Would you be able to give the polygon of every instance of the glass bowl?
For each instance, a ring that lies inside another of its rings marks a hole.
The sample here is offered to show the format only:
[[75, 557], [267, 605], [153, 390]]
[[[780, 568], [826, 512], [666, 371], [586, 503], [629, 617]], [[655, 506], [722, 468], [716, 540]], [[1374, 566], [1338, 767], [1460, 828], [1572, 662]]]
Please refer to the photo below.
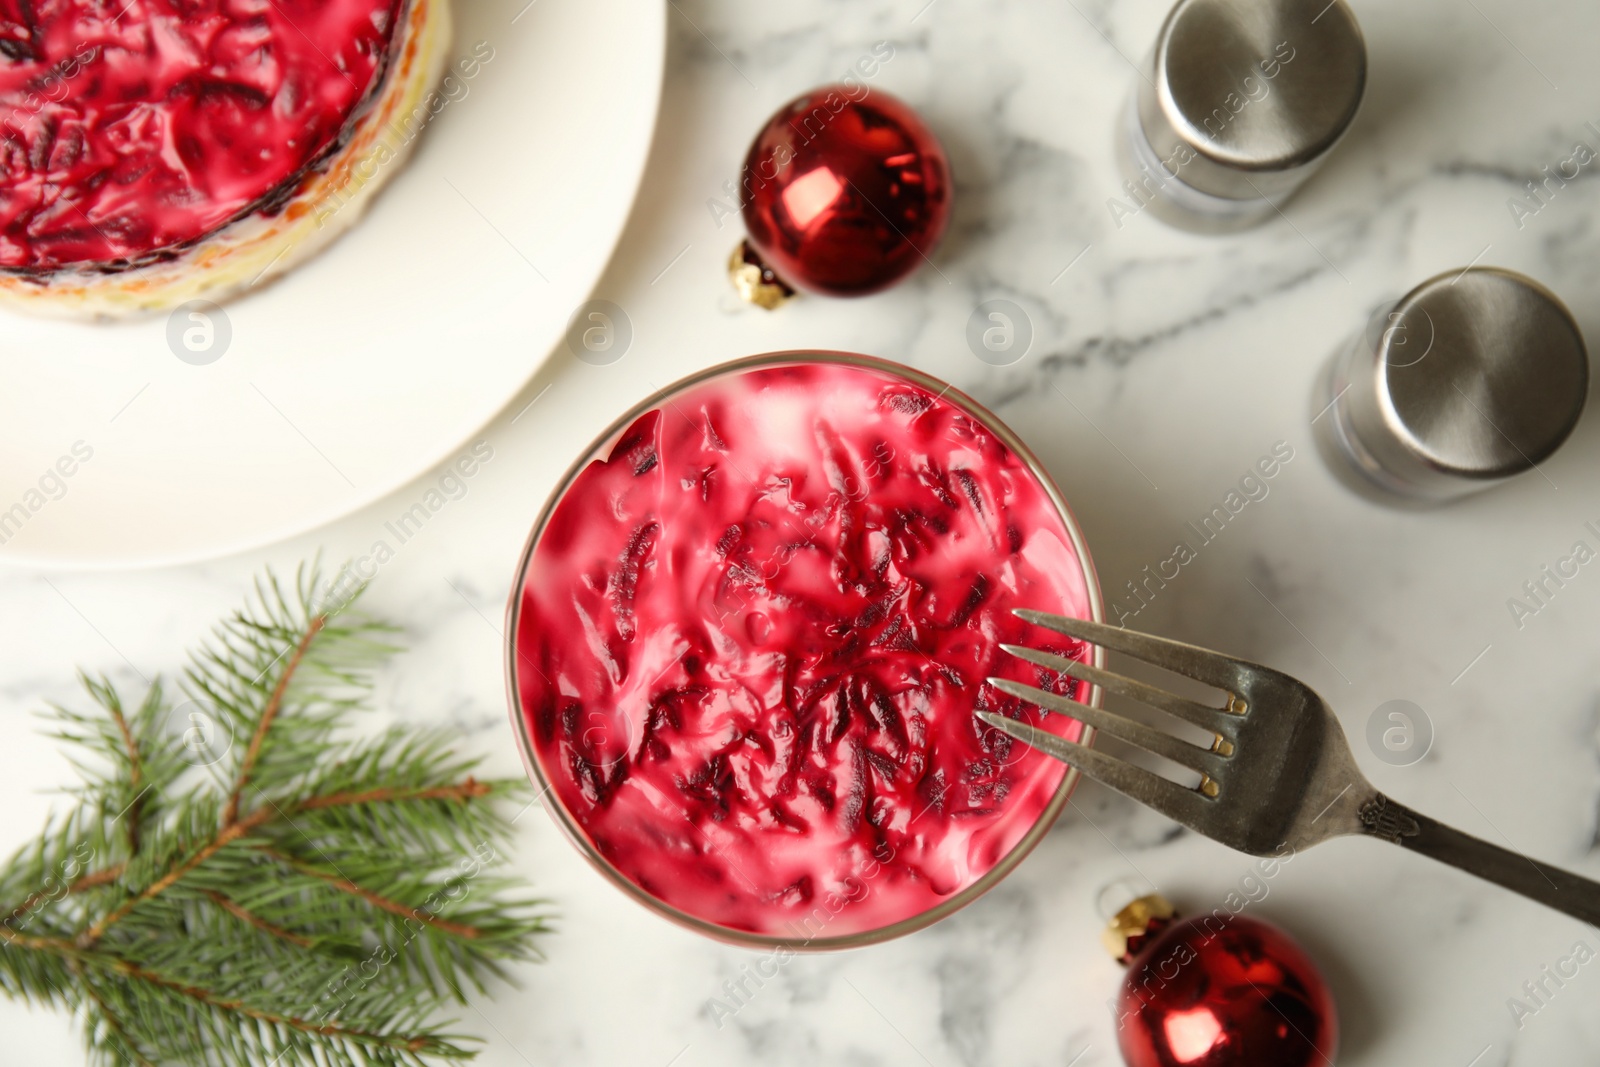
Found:
[[[552, 816], [582, 855], [613, 884], [657, 914], [708, 937], [750, 948], [821, 950], [847, 948], [881, 942], [926, 927], [976, 900], [1011, 872], [1045, 835], [1069, 799], [1079, 776], [1075, 770], [1049, 763], [1063, 774], [1030, 826], [986, 870], [921, 911], [865, 928], [836, 927], [832, 932], [826, 929], [828, 914], [813, 925], [812, 916], [823, 912], [822, 906], [782, 932], [744, 928], [692, 913], [641, 886], [607, 857], [563, 797], [563, 787], [582, 789], [582, 773], [567, 773], [558, 762], [555, 775], [546, 766], [534, 734], [540, 728], [532, 727], [524, 699], [525, 683], [533, 685], [532, 669], [547, 688], [542, 713], [553, 718], [554, 685], [519, 648], [529, 581], [538, 548], [557, 509], [580, 475], [594, 462], [611, 457], [627, 433], [641, 417], [655, 411], [667, 412], [683, 394], [721, 378], [730, 379], [753, 371], [791, 367], [840, 365], [861, 370], [891, 385], [904, 384], [932, 395], [934, 404], [944, 404], [975, 422], [1014, 455], [1062, 526], [1078, 568], [1089, 616], [1098, 621], [1103, 618], [1102, 597], [1082, 533], [1062, 494], [1035, 457], [1008, 427], [983, 407], [942, 381], [895, 363], [856, 354], [833, 352], [793, 351], [754, 356], [711, 367], [664, 388], [623, 414], [581, 454], [561, 479], [538, 516], [521, 555], [507, 610], [506, 663], [510, 719], [525, 766]], [[1075, 691], [1076, 697], [1098, 707], [1101, 695], [1097, 687], [1082, 687]], [[592, 764], [585, 764], [597, 791], [608, 788]], [[1091, 745], [1094, 732], [1078, 723], [1080, 742]], [[1101, 666], [1103, 653], [1092, 647], [1088, 662]], [[632, 753], [635, 742], [630, 729], [623, 751]], [[653, 450], [642, 465], [646, 472], [655, 461]], [[1011, 553], [1019, 553], [1020, 534], [1016, 534]], [[1040, 761], [1048, 758], [1021, 748], [1017, 747]], [[712, 850], [717, 845], [700, 831]], [[643, 765], [643, 750], [633, 759]], [[562, 723], [570, 738], [572, 724]], [[605, 769], [608, 780], [615, 760]], [[1001, 757], [1001, 767], [1014, 761]], [[756, 883], [745, 878], [753, 892]], [[842, 686], [838, 700], [845, 702]]]

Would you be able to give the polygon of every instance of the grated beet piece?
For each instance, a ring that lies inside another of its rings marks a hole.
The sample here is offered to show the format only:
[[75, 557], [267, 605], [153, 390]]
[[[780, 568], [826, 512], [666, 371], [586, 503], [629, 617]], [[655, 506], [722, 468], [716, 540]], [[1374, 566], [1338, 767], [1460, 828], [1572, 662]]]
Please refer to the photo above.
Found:
[[925, 393], [890, 389], [882, 393], [882, 403], [896, 412], [914, 416], [922, 413], [933, 407], [935, 401]]
[[950, 624], [950, 628], [958, 628], [965, 625], [987, 596], [990, 588], [989, 578], [984, 573], [978, 573], [973, 579], [971, 588], [952, 618]]
[[869, 763], [883, 778], [885, 784], [892, 783], [899, 773], [899, 766], [894, 759], [883, 753], [873, 750], [868, 750], [866, 755]]
[[847, 792], [840, 805], [840, 828], [847, 834], [855, 834], [865, 811], [868, 797], [868, 766], [863, 747], [858, 743], [852, 743], [850, 758], [850, 778]]
[[660, 529], [660, 524], [648, 521], [636, 528], [619, 557], [617, 570], [612, 574], [609, 586], [616, 623], [617, 635], [624, 641], [631, 641], [635, 635], [635, 614], [633, 606], [640, 577]]
[[640, 417], [618, 441], [611, 451], [612, 462], [620, 460], [628, 466], [634, 476], [642, 475], [655, 467], [659, 458], [656, 441], [656, 436], [660, 428], [661, 412], [654, 411]]
[[814, 896], [814, 885], [810, 875], [804, 875], [777, 891], [771, 898], [772, 902], [786, 907], [797, 908], [810, 903]]

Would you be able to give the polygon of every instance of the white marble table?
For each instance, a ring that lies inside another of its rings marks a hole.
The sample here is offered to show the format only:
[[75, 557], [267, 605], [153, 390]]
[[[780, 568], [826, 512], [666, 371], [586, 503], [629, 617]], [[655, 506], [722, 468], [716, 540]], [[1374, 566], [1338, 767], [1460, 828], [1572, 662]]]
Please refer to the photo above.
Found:
[[[1345, 145], [1276, 223], [1234, 238], [1188, 237], [1141, 214], [1117, 228], [1106, 205], [1120, 185], [1109, 148], [1118, 111], [1165, 0], [918, 0], [760, 5], [677, 0], [661, 125], [640, 202], [599, 294], [626, 309], [635, 335], [623, 360], [598, 368], [560, 352], [484, 435], [494, 459], [377, 574], [370, 605], [405, 623], [410, 648], [382, 678], [382, 704], [407, 721], [451, 724], [502, 771], [516, 770], [503, 707], [499, 626], [514, 561], [533, 516], [560, 470], [602, 425], [651, 389], [702, 366], [757, 351], [804, 347], [852, 349], [901, 360], [951, 380], [1000, 412], [1040, 453], [1077, 507], [1109, 596], [1170, 553], [1175, 540], [1279, 440], [1296, 458], [1139, 616], [1134, 625], [1232, 650], [1303, 676], [1333, 701], [1378, 787], [1470, 831], [1597, 877], [1600, 568], [1586, 567], [1519, 628], [1506, 602], [1600, 521], [1600, 430], [1593, 413], [1543, 472], [1436, 513], [1386, 510], [1341, 489], [1310, 446], [1308, 402], [1315, 368], [1379, 303], [1433, 273], [1476, 260], [1524, 270], [1552, 286], [1600, 338], [1600, 185], [1591, 166], [1520, 227], [1506, 201], [1583, 141], [1600, 150], [1599, 7], [1576, 1], [1522, 6], [1507, 0], [1356, 1], [1373, 59], [1368, 101]], [[524, 969], [523, 988], [474, 1004], [462, 1025], [487, 1037], [484, 1065], [914, 1064], [1096, 1067], [1119, 1063], [1108, 1004], [1119, 975], [1099, 946], [1095, 895], [1115, 879], [1149, 879], [1188, 911], [1211, 910], [1250, 869], [1250, 862], [1089, 785], [1040, 849], [999, 890], [939, 926], [879, 948], [793, 961], [720, 1031], [707, 1004], [753, 955], [697, 939], [645, 913], [591, 871], [538, 809], [518, 823], [519, 861], [562, 915], [545, 964]], [[1322, 962], [1342, 1003], [1344, 1065], [1544, 1065], [1592, 1062], [1600, 1052], [1600, 964], [1586, 967], [1520, 1028], [1506, 1001], [1595, 930], [1376, 842], [1346, 840], [1297, 857], [1251, 911], [1287, 926]], [[918, 106], [946, 143], [957, 178], [956, 219], [932, 266], [892, 292], [860, 301], [802, 300], [771, 314], [738, 306], [722, 273], [739, 228], [709, 210], [761, 119], [792, 94], [838, 75], [881, 39], [896, 48], [875, 82]], [[320, 548], [332, 559], [365, 552], [436, 474], [331, 527], [263, 553], [147, 574], [0, 573], [1, 844], [8, 850], [34, 831], [69, 768], [29, 714], [49, 699], [72, 699], [75, 665], [130, 681], [178, 665], [182, 649], [237, 600], [264, 562], [287, 568]], [[990, 297], [1020, 303], [1036, 331], [1031, 353], [1005, 369], [979, 362], [963, 341], [968, 315]], [[1369, 715], [1393, 698], [1416, 702], [1437, 733], [1428, 757], [1407, 768], [1382, 764], [1363, 741]], [[3, 1063], [81, 1063], [67, 1020], [0, 1003]]]

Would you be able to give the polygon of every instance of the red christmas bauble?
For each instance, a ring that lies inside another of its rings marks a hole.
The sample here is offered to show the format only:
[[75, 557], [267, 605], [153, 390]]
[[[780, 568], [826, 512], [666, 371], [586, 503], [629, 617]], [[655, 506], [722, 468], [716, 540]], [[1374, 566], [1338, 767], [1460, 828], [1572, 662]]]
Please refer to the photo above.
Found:
[[1277, 927], [1243, 916], [1206, 916], [1171, 923], [1138, 943], [1117, 1001], [1118, 1037], [1123, 1057], [1131, 1067], [1325, 1067], [1333, 1063], [1339, 1034], [1336, 1008], [1326, 982], [1304, 950]]
[[789, 286], [837, 296], [856, 296], [881, 290], [909, 274], [934, 251], [949, 221], [952, 198], [948, 164], [942, 145], [909, 106], [887, 93], [862, 86], [830, 85], [808, 92], [778, 110], [755, 138], [743, 167], [740, 192], [749, 243], [764, 266]]

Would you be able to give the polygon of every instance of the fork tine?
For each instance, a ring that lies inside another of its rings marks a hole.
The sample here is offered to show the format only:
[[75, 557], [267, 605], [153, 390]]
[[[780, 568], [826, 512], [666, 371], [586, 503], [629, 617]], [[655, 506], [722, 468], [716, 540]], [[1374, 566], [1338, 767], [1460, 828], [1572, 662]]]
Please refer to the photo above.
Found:
[[1002, 678], [988, 678], [989, 683], [1002, 691], [1051, 711], [1068, 716], [1162, 757], [1214, 778], [1223, 774], [1224, 758], [1218, 754], [1118, 714], [1099, 709], [1046, 691]]
[[1157, 666], [1230, 692], [1236, 691], [1244, 662], [1225, 655], [1182, 643], [1100, 623], [1050, 614], [1029, 609], [1014, 609], [1014, 614], [1037, 625], [1144, 660]]
[[1041, 667], [1099, 686], [1107, 692], [1132, 699], [1207, 730], [1216, 731], [1237, 720], [1237, 716], [1225, 709], [1201, 704], [1161, 689], [1076, 660], [1022, 646], [1004, 643], [999, 646], [1003, 651]]
[[1197, 825], [1208, 817], [1211, 801], [1195, 790], [1188, 789], [1157, 775], [1096, 750], [1061, 738], [1032, 726], [991, 712], [977, 711], [976, 715], [991, 726], [1077, 769], [1086, 776], [1199, 832], [1206, 833]]

